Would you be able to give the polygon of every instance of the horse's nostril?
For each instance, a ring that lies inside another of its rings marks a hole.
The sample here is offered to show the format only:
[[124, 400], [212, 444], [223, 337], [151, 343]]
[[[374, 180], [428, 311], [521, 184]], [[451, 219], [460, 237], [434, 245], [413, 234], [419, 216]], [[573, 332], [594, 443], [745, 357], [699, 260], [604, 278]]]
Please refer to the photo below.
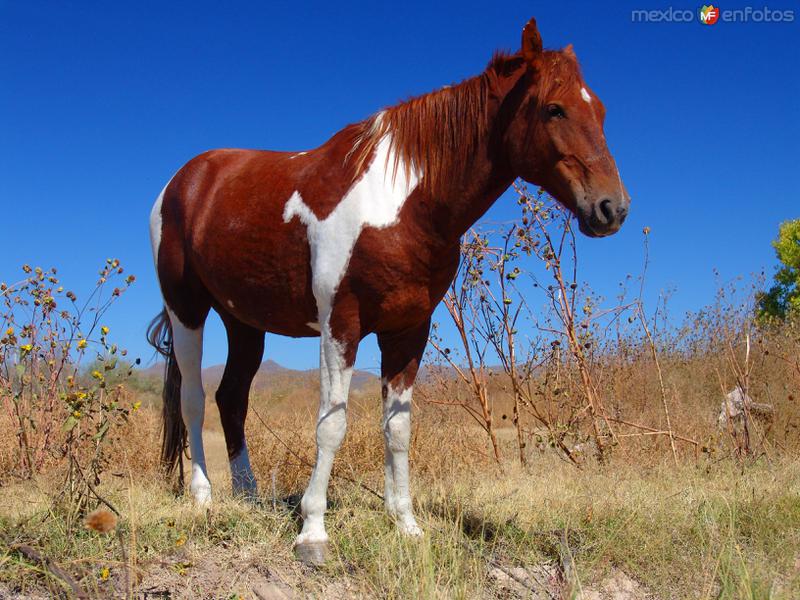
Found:
[[598, 216], [600, 221], [605, 224], [612, 224], [615, 220], [615, 214], [613, 208], [613, 202], [609, 199], [604, 199], [599, 202], [599, 207], [598, 205], [599, 212]]

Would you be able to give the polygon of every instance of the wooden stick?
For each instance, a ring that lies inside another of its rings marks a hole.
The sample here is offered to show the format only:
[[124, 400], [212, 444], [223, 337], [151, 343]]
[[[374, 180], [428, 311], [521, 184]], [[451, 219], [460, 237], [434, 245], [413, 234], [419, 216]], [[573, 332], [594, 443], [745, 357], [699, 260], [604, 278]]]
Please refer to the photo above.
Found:
[[670, 435], [676, 439], [699, 446], [701, 444], [695, 440], [677, 434], [673, 432], [663, 431], [639, 424], [633, 423], [622, 419], [611, 417], [607, 417], [611, 420], [618, 423], [640, 429], [652, 433]]
[[31, 547], [23, 544], [15, 544], [11, 546], [11, 550], [17, 552], [27, 559], [39, 565], [57, 579], [68, 585], [75, 597], [82, 600], [90, 598], [87, 594], [69, 574], [62, 569], [54, 562], [48, 558], [42, 555]]

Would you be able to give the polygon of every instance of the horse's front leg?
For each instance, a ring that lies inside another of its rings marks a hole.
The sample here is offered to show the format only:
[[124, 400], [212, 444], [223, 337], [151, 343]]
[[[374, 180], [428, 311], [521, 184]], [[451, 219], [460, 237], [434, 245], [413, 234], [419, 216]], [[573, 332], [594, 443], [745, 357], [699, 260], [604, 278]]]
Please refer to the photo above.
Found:
[[303, 522], [302, 530], [295, 542], [295, 551], [298, 559], [309, 564], [322, 564], [326, 558], [328, 537], [324, 525], [324, 515], [327, 503], [327, 488], [335, 454], [342, 442], [346, 432], [346, 414], [348, 394], [359, 336], [343, 332], [336, 336], [336, 327], [332, 332], [330, 320], [324, 320], [321, 329], [320, 366], [320, 403], [316, 429], [317, 452], [315, 465], [301, 503]]
[[398, 333], [377, 335], [382, 355], [383, 430], [385, 443], [385, 501], [387, 512], [394, 519], [401, 533], [418, 537], [423, 532], [415, 521], [410, 493], [408, 459], [411, 429], [411, 410], [412, 388], [427, 342], [430, 324], [429, 320], [418, 327]]

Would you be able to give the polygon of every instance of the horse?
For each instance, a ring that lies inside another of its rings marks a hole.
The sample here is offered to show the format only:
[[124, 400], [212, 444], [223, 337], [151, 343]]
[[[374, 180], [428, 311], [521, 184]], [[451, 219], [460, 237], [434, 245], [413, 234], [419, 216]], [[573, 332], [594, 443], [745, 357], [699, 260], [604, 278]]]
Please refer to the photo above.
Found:
[[228, 357], [216, 397], [226, 444], [234, 492], [250, 498], [258, 496], [244, 433], [250, 386], [263, 357], [265, 332], [287, 336], [320, 338], [320, 397], [316, 428], [316, 462], [300, 505], [303, 524], [293, 546], [299, 559], [309, 563], [324, 562], [328, 540], [324, 522], [328, 484], [334, 457], [345, 435], [348, 390], [359, 341], [374, 332], [381, 352], [382, 426], [385, 445], [385, 509], [404, 535], [422, 535], [412, 510], [408, 465], [412, 388], [428, 339], [431, 316], [458, 270], [460, 238], [518, 177], [542, 188], [573, 213], [583, 234], [597, 238], [617, 232], [627, 216], [630, 200], [604, 137], [605, 106], [584, 81], [573, 47], [544, 51], [535, 18], [523, 27], [521, 49], [515, 53], [495, 53], [484, 72], [460, 83], [391, 106], [341, 130], [316, 149], [293, 152], [234, 149], [211, 150], [192, 159], [175, 174], [157, 198], [150, 216], [151, 243], [164, 307], [148, 328], [148, 340], [166, 356], [161, 459], [169, 476], [175, 477], [187, 441], [191, 459], [190, 491], [197, 504], [206, 505], [212, 498], [203, 449], [204, 393], [201, 377], [203, 325], [212, 307], [220, 316], [227, 333]]

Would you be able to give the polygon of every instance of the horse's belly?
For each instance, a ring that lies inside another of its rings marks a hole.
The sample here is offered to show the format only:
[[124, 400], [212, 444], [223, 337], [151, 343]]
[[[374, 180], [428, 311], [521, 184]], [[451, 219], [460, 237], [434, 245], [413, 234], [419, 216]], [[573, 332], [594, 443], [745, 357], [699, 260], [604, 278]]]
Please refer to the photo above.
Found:
[[213, 297], [216, 308], [259, 330], [295, 337], [316, 336], [317, 307], [311, 289], [310, 255], [304, 233], [289, 225], [276, 223], [269, 236], [254, 234], [252, 228], [233, 233], [217, 232], [218, 243], [204, 251], [205, 268], [201, 271], [208, 274], [206, 284]]

